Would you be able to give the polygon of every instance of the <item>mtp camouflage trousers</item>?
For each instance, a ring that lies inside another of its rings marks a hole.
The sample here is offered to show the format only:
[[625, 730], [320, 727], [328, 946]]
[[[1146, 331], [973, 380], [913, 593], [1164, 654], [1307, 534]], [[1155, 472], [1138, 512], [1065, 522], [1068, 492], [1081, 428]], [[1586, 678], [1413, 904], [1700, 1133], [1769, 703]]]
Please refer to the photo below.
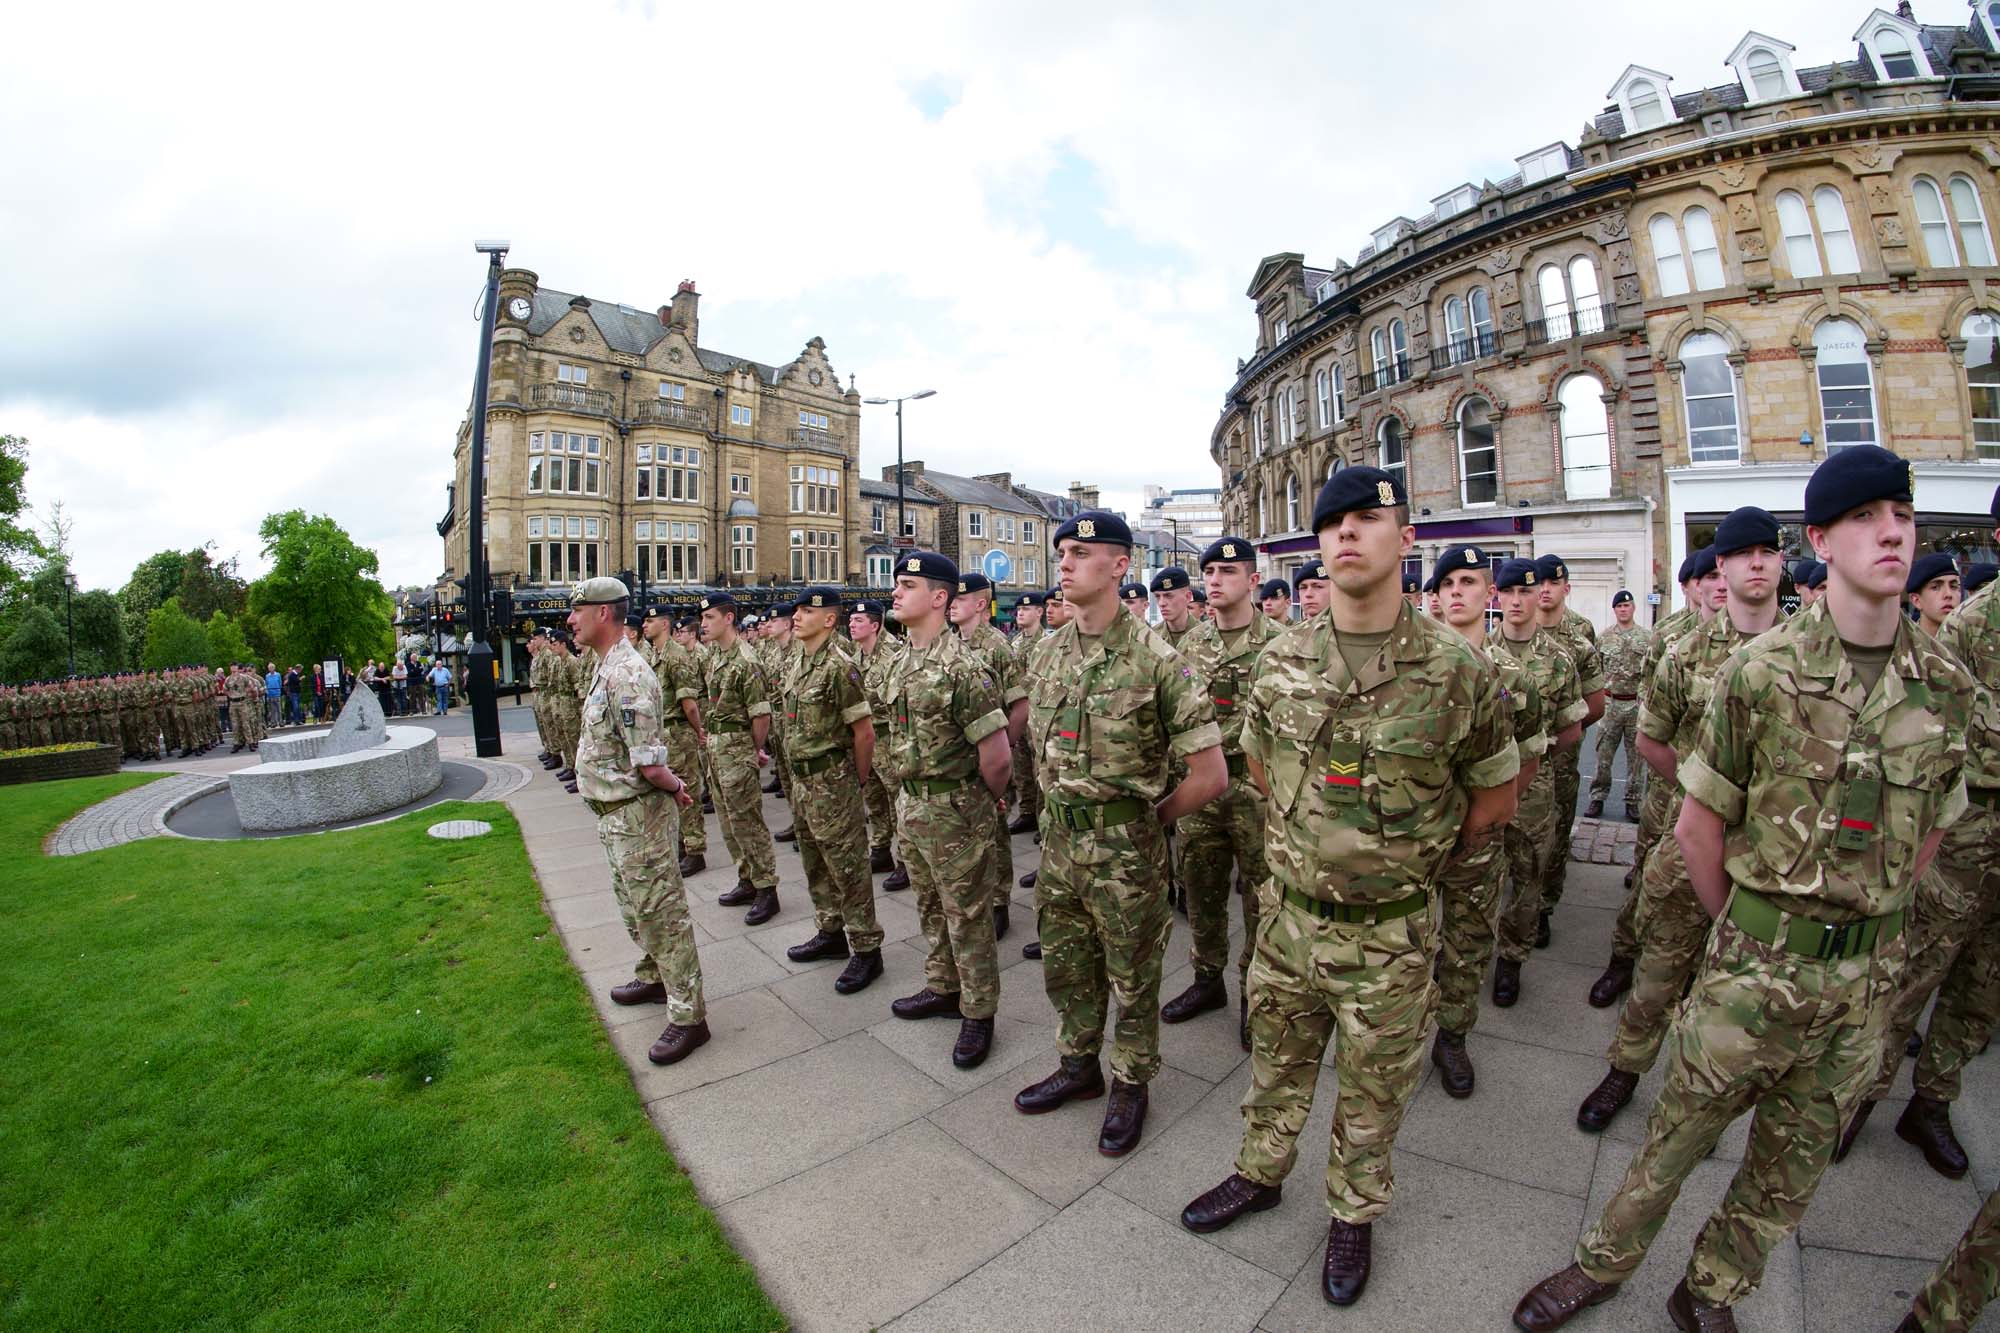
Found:
[[1712, 923], [1689, 881], [1679, 844], [1669, 836], [1649, 857], [1640, 883], [1637, 922], [1639, 945], [1631, 986], [1623, 1002], [1617, 1026], [1606, 1052], [1612, 1066], [1628, 1073], [1642, 1073], [1651, 1068], [1668, 1031], [1675, 1008], [1699, 966]]
[[845, 934], [850, 948], [858, 953], [878, 949], [884, 937], [876, 916], [860, 785], [851, 756], [812, 774], [802, 775], [793, 770], [787, 777], [787, 796], [793, 808], [798, 846], [819, 931]]
[[937, 994], [958, 994], [961, 1013], [967, 1018], [991, 1018], [998, 1007], [999, 977], [991, 892], [994, 851], [989, 825], [996, 803], [982, 781], [976, 780], [946, 793], [922, 794], [903, 788], [897, 810], [903, 851], [928, 949], [925, 965], [926, 985]]
[[1603, 717], [1598, 725], [1595, 771], [1590, 789], [1591, 798], [1602, 801], [1609, 796], [1615, 757], [1621, 745], [1625, 749], [1628, 778], [1623, 807], [1629, 813], [1640, 810], [1647, 786], [1646, 766], [1637, 751], [1639, 703], [1635, 700], [1622, 701], [1607, 698]]
[[668, 725], [662, 729], [668, 752], [668, 763], [675, 775], [688, 785], [695, 804], [680, 815], [679, 826], [680, 851], [682, 855], [706, 854], [706, 834], [702, 806], [705, 789], [703, 751], [692, 727], [684, 725]]
[[645, 953], [633, 972], [636, 979], [664, 983], [670, 1022], [687, 1027], [705, 1018], [699, 961], [676, 856], [677, 809], [671, 796], [661, 792], [638, 797], [599, 815], [598, 832], [610, 866], [614, 894], [629, 936]]
[[1501, 958], [1516, 962], [1525, 961], [1532, 949], [1538, 917], [1544, 900], [1543, 886], [1550, 873], [1549, 860], [1554, 840], [1556, 778], [1550, 763], [1545, 761], [1520, 799], [1515, 816], [1504, 828], [1504, 850], [1508, 877], [1511, 886], [1498, 924], [1498, 948]]
[[714, 779], [713, 798], [725, 844], [742, 878], [756, 888], [776, 888], [775, 846], [763, 818], [760, 770], [756, 762], [756, 749], [748, 732], [708, 733], [708, 753]]
[[1989, 1194], [1976, 1217], [1953, 1251], [1934, 1270], [1912, 1304], [1912, 1313], [1923, 1333], [1969, 1333], [1986, 1304], [2000, 1294], [2000, 1190]]
[[1195, 972], [1201, 977], [1220, 977], [1228, 963], [1229, 900], [1232, 894], [1231, 871], [1236, 871], [1236, 894], [1241, 900], [1244, 936], [1236, 967], [1240, 981], [1247, 973], [1254, 946], [1258, 916], [1257, 888], [1268, 876], [1263, 851], [1267, 805], [1246, 779], [1232, 779], [1220, 798], [1177, 821], [1180, 884], [1184, 890], [1191, 936], [1191, 959]]
[[1496, 946], [1496, 910], [1508, 867], [1500, 839], [1494, 839], [1476, 855], [1453, 859], [1438, 883], [1441, 912], [1441, 939], [1437, 970], [1439, 993], [1437, 1020], [1440, 1027], [1463, 1037], [1477, 1022], [1480, 989]]
[[1549, 762], [1554, 769], [1553, 829], [1550, 837], [1543, 886], [1541, 910], [1552, 911], [1559, 902], [1565, 889], [1572, 834], [1576, 816], [1576, 807], [1580, 786], [1580, 765], [1581, 743], [1556, 755]]
[[1104, 1042], [1108, 1003], [1118, 1003], [1109, 1064], [1114, 1077], [1128, 1083], [1149, 1083], [1159, 1069], [1159, 994], [1172, 912], [1167, 899], [1166, 837], [1149, 810], [1110, 828], [1074, 830], [1043, 813], [1043, 852], [1036, 892], [1046, 991], [1058, 1015], [1057, 1047], [1062, 1056], [1097, 1056]]

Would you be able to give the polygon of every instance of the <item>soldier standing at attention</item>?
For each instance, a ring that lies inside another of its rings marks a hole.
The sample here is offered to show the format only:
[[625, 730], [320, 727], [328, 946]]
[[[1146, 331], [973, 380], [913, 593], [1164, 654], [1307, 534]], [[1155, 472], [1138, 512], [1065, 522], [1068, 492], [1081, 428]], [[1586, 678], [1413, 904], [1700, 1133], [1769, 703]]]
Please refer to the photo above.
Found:
[[[761, 670], [767, 697], [776, 698], [792, 643], [792, 617], [795, 603], [785, 602], [773, 607], [770, 616], [760, 625], [752, 656]], [[763, 788], [764, 792], [788, 800], [789, 773], [783, 710], [773, 709], [767, 745], [772, 771], [770, 780]], [[777, 841], [794, 841], [796, 834], [796, 815], [794, 811], [794, 823], [774, 836]]]
[[[1475, 1072], [1464, 1040], [1477, 1020], [1479, 990], [1496, 945], [1495, 915], [1507, 867], [1503, 839], [1495, 840], [1482, 854], [1457, 859], [1440, 878], [1442, 940], [1437, 974], [1439, 987], [1438, 1029], [1431, 1053], [1446, 1094], [1462, 1100], [1475, 1090]], [[1487, 633], [1486, 610], [1492, 597], [1493, 575], [1489, 556], [1478, 546], [1454, 545], [1441, 552], [1428, 583], [1439, 595], [1439, 619], [1492, 661], [1511, 712], [1511, 726], [1521, 768], [1515, 780], [1518, 819], [1550, 742], [1552, 723], [1528, 665], [1502, 636]]]
[[1882, 447], [1856, 444], [1829, 456], [1807, 482], [1803, 507], [1808, 539], [1830, 568], [1825, 598], [1732, 654], [1719, 674], [1695, 750], [1678, 770], [1685, 798], [1674, 834], [1701, 903], [1716, 917], [1702, 968], [1675, 1019], [1662, 1091], [1623, 1184], [1578, 1244], [1572, 1264], [1533, 1287], [1516, 1306], [1515, 1324], [1531, 1333], [1561, 1326], [1583, 1308], [1608, 1300], [1638, 1267], [1685, 1180], [1735, 1118], [1753, 1110], [1748, 1150], [1719, 1208], [1709, 1219], [1667, 1308], [1679, 1329], [1734, 1329], [1730, 1307], [1756, 1288], [1771, 1252], [1796, 1229], [1838, 1140], [1843, 1114], [1857, 1103], [1876, 1069], [1894, 985], [1906, 962], [1905, 912], [1946, 830], [1967, 809], [1964, 736], [1973, 706], [1974, 680], [1899, 613], [1916, 533], [1911, 466]]
[[[1606, 677], [1590, 620], [1566, 606], [1570, 590], [1566, 562], [1556, 555], [1543, 555], [1536, 560], [1539, 598], [1538, 623], [1558, 636], [1568, 648], [1577, 669], [1587, 710], [1583, 726], [1586, 731], [1602, 717], [1605, 705]], [[1537, 927], [1536, 948], [1548, 946], [1552, 913], [1564, 892], [1580, 781], [1580, 748], [1559, 749], [1555, 757], [1555, 822], [1548, 872], [1545, 878], [1542, 911]]]
[[1169, 566], [1156, 573], [1150, 583], [1152, 598], [1160, 613], [1160, 621], [1155, 627], [1177, 650], [1187, 637], [1202, 621], [1192, 614], [1194, 603], [1192, 582], [1186, 570], [1178, 566]]
[[1401, 575], [1400, 581], [1403, 598], [1413, 610], [1421, 614], [1425, 612], [1425, 595], [1420, 574], [1413, 572], [1407, 572]]
[[1016, 605], [1016, 633], [1008, 643], [1013, 663], [1012, 677], [1024, 691], [1022, 726], [1009, 729], [1012, 736], [1012, 781], [1017, 813], [1007, 827], [1009, 834], [1038, 833], [1042, 799], [1025, 733], [1025, 695], [1028, 663], [1032, 648], [1043, 639], [1044, 606], [1048, 596], [1039, 590], [1022, 594]]
[[623, 623], [629, 606], [629, 590], [616, 578], [598, 577], [578, 585], [568, 623], [581, 642], [603, 655], [584, 705], [576, 758], [579, 793], [598, 818], [598, 832], [610, 865], [614, 892], [629, 936], [645, 951], [632, 980], [612, 988], [610, 995], [617, 1004], [666, 1003], [670, 1024], [647, 1052], [651, 1063], [674, 1064], [709, 1041], [696, 945], [675, 857], [678, 809], [693, 806], [692, 792], [670, 767], [661, 727], [662, 700], [656, 676], [628, 641]]
[[1242, 723], [1251, 683], [1263, 648], [1282, 631], [1254, 605], [1255, 548], [1243, 538], [1224, 536], [1203, 551], [1199, 564], [1217, 617], [1183, 638], [1179, 650], [1207, 685], [1221, 735], [1228, 782], [1220, 796], [1184, 817], [1178, 828], [1181, 881], [1187, 900], [1194, 982], [1162, 1008], [1161, 1020], [1176, 1024], [1227, 1005], [1223, 974], [1229, 959], [1228, 936], [1232, 870], [1246, 931], [1236, 969], [1239, 980], [1239, 1043], [1249, 1049], [1247, 973], [1257, 933], [1259, 887], [1268, 876], [1263, 851], [1266, 821], [1265, 798], [1249, 780], [1242, 740]]
[[[1039, 641], [1030, 645], [1024, 661], [1023, 686], [1031, 686], [1039, 671], [1036, 664], [1041, 646], [1054, 637], [1057, 631], [1070, 622], [1072, 615], [1062, 588], [1057, 586], [1049, 589], [1046, 596], [1043, 634]], [[1044, 765], [1043, 757], [1032, 737], [1024, 735], [1023, 745], [1040, 791]], [[1042, 956], [1039, 939], [1024, 944], [1022, 951], [1024, 959], [1039, 960]], [[1018, 881], [1022, 888], [1034, 888], [1038, 881], [1038, 869], [1027, 872]]]
[[1915, 559], [1905, 588], [1911, 605], [1917, 614], [1919, 626], [1934, 638], [1941, 632], [1944, 621], [1960, 602], [1960, 577], [1953, 557], [1947, 552], [1932, 552]]
[[[1961, 1068], [1981, 1051], [2000, 1019], [2000, 838], [2000, 599], [1990, 594], [1969, 601], [1949, 614], [1936, 637], [1941, 645], [1981, 686], [1966, 735], [1969, 809], [1947, 831], [1931, 871], [1918, 882], [1908, 965], [1890, 1010], [1878, 1075], [1844, 1130], [1833, 1160], [1844, 1160], [1878, 1100], [1887, 1095], [1915, 1023], [1935, 990], [1937, 998], [1914, 1072], [1912, 1098], [1895, 1127], [1897, 1135], [1920, 1149], [1933, 1169], [1951, 1179], [1963, 1178], [1970, 1164], [1950, 1122], [1949, 1107], [1959, 1097]], [[2000, 487], [1990, 505], [1995, 523], [2000, 525]]]
[[1612, 596], [1614, 626], [1599, 637], [1598, 646], [1607, 677], [1605, 713], [1597, 741], [1597, 760], [1586, 817], [1600, 818], [1609, 793], [1615, 759], [1621, 744], [1626, 751], [1627, 783], [1623, 811], [1627, 822], [1637, 823], [1646, 785], [1643, 767], [1637, 749], [1640, 680], [1649, 652], [1652, 635], [1635, 623], [1635, 600], [1631, 591], [1621, 589]]
[[1519, 999], [1521, 970], [1534, 944], [1552, 846], [1551, 828], [1555, 821], [1556, 772], [1552, 757], [1579, 744], [1586, 710], [1574, 661], [1565, 643], [1538, 625], [1538, 571], [1533, 561], [1510, 558], [1499, 567], [1494, 580], [1501, 619], [1500, 634], [1489, 640], [1524, 666], [1542, 701], [1551, 737], [1542, 762], [1523, 791], [1514, 817], [1505, 828], [1504, 851], [1511, 888], [1497, 928], [1498, 961], [1493, 972], [1492, 997], [1496, 1007], [1512, 1007]]
[[1327, 613], [1290, 628], [1265, 648], [1244, 718], [1244, 747], [1252, 778], [1268, 795], [1273, 810], [1266, 850], [1273, 876], [1250, 971], [1251, 1085], [1243, 1100], [1244, 1132], [1234, 1174], [1187, 1205], [1180, 1220], [1193, 1232], [1210, 1232], [1279, 1201], [1330, 1038], [1338, 1081], [1326, 1181], [1329, 1221], [1321, 1291], [1328, 1303], [1349, 1306], [1363, 1294], [1371, 1267], [1372, 1223], [1387, 1210], [1393, 1187], [1391, 1149], [1404, 1112], [1419, 1082], [1436, 994], [1432, 887], [1451, 860], [1483, 856], [1514, 809], [1518, 760], [1510, 710], [1490, 661], [1402, 599], [1400, 565], [1414, 543], [1407, 498], [1392, 475], [1365, 465], [1337, 470], [1318, 495], [1311, 522], [1332, 583]]
[[[949, 619], [976, 659], [980, 661], [999, 688], [1011, 738], [1025, 731], [1029, 696], [1019, 666], [1004, 636], [990, 623], [991, 583], [983, 574], [960, 573], [956, 594], [948, 608]], [[993, 815], [995, 857], [988, 867], [994, 878], [990, 896], [996, 938], [1005, 938], [1010, 926], [1009, 899], [1014, 877], [1011, 844], [1004, 807]]]
[[804, 871], [815, 911], [816, 931], [807, 941], [786, 950], [791, 961], [805, 963], [834, 957], [850, 960], [834, 984], [840, 994], [856, 993], [882, 974], [880, 950], [883, 934], [875, 914], [862, 793], [871, 773], [876, 737], [860, 664], [835, 630], [843, 610], [838, 589], [817, 585], [806, 589], [795, 605], [793, 643], [782, 684], [790, 741], [791, 796]]
[[1815, 592], [1807, 587], [1807, 580], [1816, 562], [1807, 558], [1791, 562], [1788, 571], [1799, 599], [1798, 609], [1802, 611], [1810, 607], [1815, 599]]
[[[1713, 547], [1728, 591], [1726, 605], [1706, 624], [1682, 638], [1660, 663], [1640, 723], [1640, 751], [1672, 794], [1668, 824], [1678, 819], [1680, 772], [1701, 739], [1713, 686], [1730, 654], [1778, 623], [1777, 589], [1782, 566], [1779, 524], [1766, 510], [1750, 505], [1728, 514], [1717, 527]], [[1606, 1053], [1611, 1067], [1578, 1109], [1577, 1124], [1587, 1132], [1601, 1132], [1630, 1100], [1641, 1075], [1654, 1064], [1676, 1006], [1694, 974], [1712, 921], [1694, 892], [1678, 844], [1669, 839], [1647, 859], [1637, 913], [1640, 947], [1634, 978]]]
[[[892, 768], [892, 757], [882, 742], [888, 731], [888, 718], [882, 692], [888, 668], [904, 649], [903, 640], [883, 631], [884, 609], [880, 601], [865, 599], [856, 602], [848, 617], [849, 637], [862, 661], [862, 684], [870, 701], [878, 745], [862, 795], [870, 834], [870, 873], [896, 872], [902, 868], [893, 850], [896, 831], [895, 802], [890, 786], [898, 779]], [[903, 871], [902, 883], [894, 888], [908, 887], [907, 870]], [[892, 886], [885, 882], [884, 891], [893, 891]]]
[[[691, 788], [697, 805], [701, 803], [700, 757], [705, 747], [699, 703], [704, 686], [700, 666], [689, 652], [672, 636], [671, 605], [658, 602], [649, 607], [642, 623], [644, 650], [652, 655], [652, 664], [661, 687], [664, 709], [663, 728], [670, 766]], [[705, 870], [706, 834], [701, 812], [697, 810], [681, 819], [679, 829], [678, 869], [683, 878]]]
[[1269, 578], [1261, 586], [1258, 596], [1264, 614], [1282, 625], [1288, 625], [1291, 620], [1292, 601], [1290, 587], [1283, 578]]
[[707, 594], [701, 601], [702, 634], [711, 649], [705, 668], [705, 698], [702, 713], [714, 783], [714, 801], [726, 845], [738, 870], [738, 882], [716, 900], [723, 906], [751, 905], [744, 921], [754, 926], [772, 918], [779, 910], [775, 848], [763, 818], [759, 770], [771, 761], [765, 747], [772, 710], [750, 644], [736, 634], [737, 603], [728, 593]]
[[1000, 983], [990, 895], [1008, 888], [990, 866], [997, 853], [992, 837], [994, 811], [1004, 809], [1011, 757], [1000, 687], [985, 661], [947, 625], [949, 605], [961, 580], [954, 563], [936, 552], [912, 551], [900, 556], [895, 570], [894, 611], [908, 632], [908, 648], [888, 665], [884, 688], [889, 724], [887, 740], [900, 781], [898, 816], [928, 949], [923, 988], [891, 1003], [892, 1014], [908, 1020], [954, 1015], [962, 1019], [951, 1057], [956, 1068], [973, 1068], [984, 1061], [991, 1048]]
[[1315, 556], [1301, 565], [1294, 578], [1294, 588], [1298, 597], [1301, 619], [1308, 620], [1315, 616], [1328, 605], [1330, 597], [1330, 583], [1324, 561]]
[[[1098, 1061], [1110, 998], [1118, 1004], [1111, 1054], [1112, 1086], [1097, 1148], [1105, 1156], [1122, 1156], [1139, 1142], [1148, 1105], [1147, 1087], [1159, 1067], [1159, 989], [1172, 912], [1167, 900], [1166, 828], [1222, 793], [1228, 777], [1211, 703], [1191, 667], [1151, 627], [1119, 610], [1118, 587], [1130, 567], [1132, 534], [1122, 517], [1088, 509], [1063, 522], [1053, 536], [1060, 577], [1074, 619], [1044, 644], [1037, 657], [1029, 728], [1042, 763], [1047, 818], [1038, 901], [1046, 989], [1058, 1017], [1059, 1070], [1015, 1095], [1014, 1105], [1025, 1114], [1050, 1113], [1071, 1099], [1096, 1097], [1106, 1088]], [[1170, 760], [1184, 759], [1188, 775], [1169, 792]]]

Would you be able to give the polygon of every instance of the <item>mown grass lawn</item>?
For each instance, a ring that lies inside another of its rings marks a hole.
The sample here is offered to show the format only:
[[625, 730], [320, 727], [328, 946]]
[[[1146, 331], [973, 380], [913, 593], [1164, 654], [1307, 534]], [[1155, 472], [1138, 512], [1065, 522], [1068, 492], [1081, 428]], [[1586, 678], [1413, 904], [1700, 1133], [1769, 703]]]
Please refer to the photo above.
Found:
[[[725, 1240], [649, 1122], [545, 916], [515, 823], [502, 805], [449, 803], [385, 825], [317, 836], [226, 844], [153, 839], [79, 857], [44, 857], [40, 842], [72, 813], [144, 779], [122, 776], [8, 788], [0, 797], [0, 1032], [0, 1322], [17, 1328], [407, 1328], [774, 1329], [785, 1322]], [[494, 835], [455, 843], [426, 838], [425, 826], [451, 816], [490, 820]]]

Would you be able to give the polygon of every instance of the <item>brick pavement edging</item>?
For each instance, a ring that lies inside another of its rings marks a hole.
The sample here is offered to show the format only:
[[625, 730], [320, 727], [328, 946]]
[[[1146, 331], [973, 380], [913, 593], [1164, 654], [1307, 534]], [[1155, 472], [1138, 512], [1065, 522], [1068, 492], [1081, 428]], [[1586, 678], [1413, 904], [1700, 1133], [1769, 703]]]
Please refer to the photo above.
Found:
[[1576, 822], [1572, 833], [1571, 856], [1573, 860], [1593, 864], [1630, 866], [1634, 863], [1638, 830], [1637, 825], [1621, 820], [1580, 818]]

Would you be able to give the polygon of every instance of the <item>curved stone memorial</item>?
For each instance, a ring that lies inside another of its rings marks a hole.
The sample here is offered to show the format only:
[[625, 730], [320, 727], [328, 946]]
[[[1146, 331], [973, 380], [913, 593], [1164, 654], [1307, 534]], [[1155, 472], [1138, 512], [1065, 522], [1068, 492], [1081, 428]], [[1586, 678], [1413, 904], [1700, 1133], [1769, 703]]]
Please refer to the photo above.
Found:
[[243, 830], [266, 831], [310, 826], [355, 819], [405, 806], [430, 794], [442, 781], [436, 733], [421, 727], [388, 727], [372, 691], [364, 688], [353, 693], [331, 729], [266, 739], [260, 744], [258, 765], [229, 774], [230, 792]]

